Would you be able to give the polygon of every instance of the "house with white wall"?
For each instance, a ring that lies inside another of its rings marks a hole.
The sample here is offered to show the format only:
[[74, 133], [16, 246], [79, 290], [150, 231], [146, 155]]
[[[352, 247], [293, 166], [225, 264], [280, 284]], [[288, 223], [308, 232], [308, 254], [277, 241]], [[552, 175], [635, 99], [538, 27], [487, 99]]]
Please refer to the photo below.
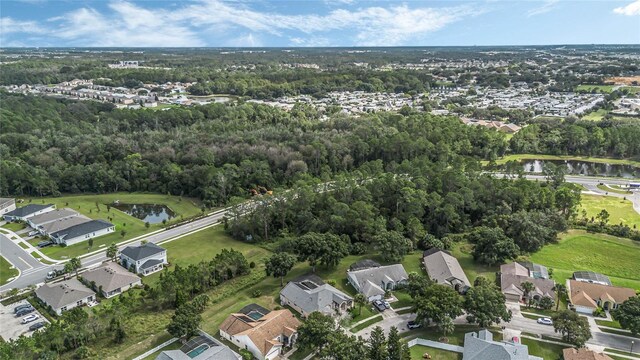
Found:
[[165, 249], [153, 243], [148, 243], [138, 246], [128, 246], [120, 252], [120, 264], [127, 269], [131, 269], [136, 273], [145, 276], [161, 270], [167, 262], [167, 253]]

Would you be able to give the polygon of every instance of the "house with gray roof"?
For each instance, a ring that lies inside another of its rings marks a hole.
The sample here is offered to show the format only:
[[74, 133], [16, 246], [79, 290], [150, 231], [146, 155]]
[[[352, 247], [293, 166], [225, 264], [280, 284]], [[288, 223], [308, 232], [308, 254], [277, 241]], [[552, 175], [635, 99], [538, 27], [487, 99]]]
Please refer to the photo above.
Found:
[[148, 275], [158, 271], [162, 270], [164, 265], [167, 264], [167, 253], [165, 249], [153, 243], [147, 243], [139, 246], [128, 246], [121, 251], [120, 256], [120, 262], [123, 267], [130, 269], [134, 272], [141, 275]]
[[200, 330], [200, 335], [191, 339], [178, 350], [169, 350], [161, 352], [154, 360], [242, 360], [242, 356], [232, 350], [221, 342], [210, 335]]
[[443, 250], [435, 249], [426, 250], [423, 254], [423, 262], [426, 270], [430, 278], [436, 283], [448, 286], [463, 294], [471, 287], [470, 283], [459, 263], [458, 260], [449, 253]]
[[341, 291], [330, 285], [325, 283], [322, 279], [315, 275], [310, 275], [301, 276], [287, 283], [280, 293], [280, 303], [284, 306], [289, 306], [301, 314], [305, 318], [313, 312], [320, 312], [328, 316], [339, 315], [343, 315], [347, 310], [353, 306], [353, 298]]
[[73, 217], [64, 218], [39, 226], [37, 230], [43, 235], [48, 236], [59, 231], [69, 228], [73, 226], [85, 223], [91, 221], [92, 219], [80, 214]]
[[379, 300], [383, 299], [386, 291], [395, 289], [398, 285], [405, 284], [408, 280], [408, 275], [404, 268], [401, 264], [395, 264], [391, 265], [374, 267], [351, 271], [347, 271], [347, 278], [349, 283], [360, 293], [364, 295], [370, 301]]
[[16, 209], [16, 203], [14, 198], [0, 198], [0, 215], [3, 215]]
[[141, 280], [139, 277], [123, 268], [117, 264], [112, 262], [107, 262], [94, 269], [86, 271], [82, 274], [83, 281], [95, 290], [100, 292], [106, 299], [120, 294], [132, 287], [142, 285]]
[[79, 306], [81, 306], [95, 300], [95, 293], [86, 287], [76, 279], [72, 278], [58, 283], [48, 283], [42, 286], [35, 291], [35, 295], [44, 303], [49, 306], [59, 315], [63, 312]]
[[55, 204], [29, 204], [22, 207], [19, 207], [13, 210], [8, 212], [3, 215], [4, 220], [11, 221], [24, 221], [31, 217], [51, 211], [55, 209]]
[[72, 209], [66, 208], [58, 209], [33, 216], [27, 219], [28, 225], [34, 229], [39, 229], [39, 227], [58, 220], [77, 216], [80, 214]]
[[543, 360], [542, 358], [528, 354], [528, 347], [520, 343], [518, 338], [511, 341], [494, 341], [492, 333], [485, 329], [478, 332], [465, 333], [464, 343], [463, 360]]
[[58, 244], [71, 245], [110, 233], [115, 232], [115, 225], [103, 220], [97, 219], [99, 220], [93, 220], [69, 227], [51, 234], [50, 235], [51, 239]]

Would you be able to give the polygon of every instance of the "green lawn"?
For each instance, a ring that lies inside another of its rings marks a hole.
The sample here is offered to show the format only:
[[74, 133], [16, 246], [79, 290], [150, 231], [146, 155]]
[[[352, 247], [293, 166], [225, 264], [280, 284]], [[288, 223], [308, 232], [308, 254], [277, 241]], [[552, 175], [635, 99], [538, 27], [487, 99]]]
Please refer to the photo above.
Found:
[[0, 256], [0, 285], [3, 285], [7, 283], [9, 279], [14, 277], [18, 275], [18, 270], [14, 268], [13, 267], [4, 257]]
[[527, 345], [529, 351], [529, 355], [532, 355], [541, 357], [545, 360], [557, 360], [562, 359], [562, 350], [568, 346], [553, 344], [526, 338], [521, 339], [522, 344]]
[[631, 240], [600, 234], [591, 234], [578, 230], [572, 230], [567, 233], [561, 235], [557, 244], [548, 244], [540, 251], [531, 255], [530, 260], [554, 269], [553, 277], [556, 282], [564, 283], [566, 279], [571, 277], [574, 271], [587, 270], [598, 272], [609, 276], [614, 285], [633, 288], [640, 291], [640, 244]]
[[355, 326], [350, 329], [351, 332], [356, 333], [361, 330], [366, 328], [378, 322], [382, 321], [383, 318], [382, 315], [378, 315], [366, 321]]
[[613, 91], [614, 85], [591, 85], [585, 84], [587, 85], [578, 85], [575, 90], [578, 91], [582, 90], [585, 91], [592, 92], [594, 89], [596, 92], [605, 93], [610, 93]]
[[609, 111], [604, 109], [598, 109], [598, 110], [590, 112], [591, 113], [586, 114], [581, 118], [582, 120], [593, 121], [601, 121], [604, 117], [604, 116], [608, 114]]
[[3, 228], [16, 232], [25, 228], [27, 224], [23, 223], [11, 222], [10, 223], [6, 223], [6, 224], [2, 226]]
[[411, 356], [411, 360], [419, 360], [423, 359], [423, 354], [427, 353], [435, 360], [462, 360], [462, 354], [434, 348], [418, 345], [416, 345], [410, 348]]
[[496, 164], [500, 165], [510, 161], [533, 160], [572, 160], [589, 162], [613, 164], [630, 165], [640, 167], [640, 161], [636, 161], [628, 159], [622, 159], [604, 158], [580, 156], [558, 155], [532, 154], [511, 154], [513, 155], [508, 155], [496, 160]]
[[595, 320], [596, 323], [601, 326], [605, 326], [608, 327], [621, 329], [621, 326], [619, 322], [614, 320], [610, 321], [606, 320]]
[[[419, 338], [436, 341], [439, 341], [443, 337], [442, 332], [432, 325], [431, 327], [422, 328], [402, 333], [401, 336], [408, 339]], [[447, 335], [450, 344], [463, 346], [465, 334], [472, 331], [478, 331], [481, 329], [474, 325], [456, 325], [453, 333]], [[490, 329], [494, 334], [494, 338], [497, 339], [501, 336], [491, 329]]]
[[608, 186], [603, 184], [599, 184], [598, 186], [597, 184], [597, 188], [604, 191], [626, 195], [627, 194], [632, 194], [632, 192], [627, 190], [623, 190], [623, 189], [616, 185], [612, 185]]
[[496, 273], [500, 268], [496, 266], [493, 267], [480, 264], [474, 261], [472, 254], [472, 245], [465, 242], [461, 242], [459, 243], [453, 243], [451, 251], [452, 255], [457, 258], [457, 259], [464, 271], [468, 279], [472, 284], [478, 276], [483, 276], [493, 282], [496, 280]]
[[640, 215], [633, 208], [631, 201], [612, 196], [590, 195], [582, 195], [580, 208], [578, 209], [580, 215], [582, 209], [586, 210], [588, 218], [594, 217], [604, 209], [609, 213], [609, 224], [620, 224], [627, 225], [631, 228], [640, 228]]
[[[129, 204], [162, 204], [167, 206], [178, 215], [170, 223], [197, 215], [201, 212], [200, 204], [197, 200], [159, 194], [135, 193], [114, 193], [110, 194], [86, 195], [78, 195], [49, 198], [39, 198], [27, 199], [24, 204], [28, 204], [30, 199], [32, 203], [54, 203], [58, 209], [67, 207], [77, 211], [90, 218], [109, 221], [116, 225], [115, 233], [95, 238], [93, 247], [89, 249], [87, 241], [66, 247], [54, 246], [48, 247], [42, 250], [45, 255], [57, 259], [63, 259], [81, 255], [95, 250], [104, 249], [110, 244], [133, 238], [162, 228], [163, 224], [153, 224], [147, 229], [142, 221], [114, 208], [107, 211], [106, 204], [111, 204], [116, 200]], [[121, 236], [122, 229], [126, 231], [125, 237]]]

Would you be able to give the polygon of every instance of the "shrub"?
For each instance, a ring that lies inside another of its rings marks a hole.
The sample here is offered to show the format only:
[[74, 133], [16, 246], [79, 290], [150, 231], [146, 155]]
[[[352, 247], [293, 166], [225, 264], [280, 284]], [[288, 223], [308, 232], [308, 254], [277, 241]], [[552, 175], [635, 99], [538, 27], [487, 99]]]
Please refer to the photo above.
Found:
[[262, 291], [259, 289], [257, 289], [253, 291], [251, 295], [252, 295], [252, 297], [256, 298], [262, 296]]

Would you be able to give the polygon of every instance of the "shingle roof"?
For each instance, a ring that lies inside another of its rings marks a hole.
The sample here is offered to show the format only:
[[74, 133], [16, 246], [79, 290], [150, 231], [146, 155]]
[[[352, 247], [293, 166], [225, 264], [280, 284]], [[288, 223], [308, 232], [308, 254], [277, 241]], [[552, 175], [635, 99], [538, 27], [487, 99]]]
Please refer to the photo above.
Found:
[[521, 283], [529, 282], [535, 285], [532, 295], [548, 296], [555, 300], [555, 291], [554, 293], [555, 282], [551, 280], [539, 278], [534, 278], [527, 276], [516, 275], [501, 273], [500, 283], [502, 292], [506, 294], [517, 294], [521, 296], [524, 294]]
[[165, 249], [153, 243], [148, 243], [138, 246], [128, 246], [120, 252], [122, 254], [136, 261], [158, 254], [166, 250]]
[[540, 358], [528, 355], [528, 346], [520, 344], [494, 341], [491, 333], [486, 330], [481, 330], [477, 333], [473, 332], [465, 334], [463, 356], [463, 360], [519, 360], [542, 359]]
[[71, 239], [111, 227], [115, 226], [114, 225], [106, 221], [98, 219], [99, 220], [93, 220], [69, 227], [51, 234], [52, 237], [64, 240], [65, 239]]
[[609, 301], [613, 301], [616, 303], [621, 303], [631, 297], [635, 296], [635, 290], [628, 288], [589, 283], [573, 280], [569, 280], [569, 297], [572, 305], [576, 305], [590, 307], [594, 307], [598, 300]]
[[425, 267], [430, 278], [440, 284], [453, 285], [453, 281], [457, 279], [465, 285], [470, 287], [471, 285], [457, 259], [444, 251], [436, 251], [424, 257], [423, 260]]
[[80, 283], [77, 279], [73, 278], [59, 283], [51, 283], [43, 285], [35, 291], [36, 296], [55, 309], [57, 309], [70, 304], [74, 304], [78, 301], [87, 298], [88, 296], [95, 295], [95, 293]]
[[70, 227], [91, 221], [91, 219], [83, 215], [79, 215], [73, 217], [57, 220], [41, 226], [39, 228], [47, 234], [52, 234], [59, 231], [66, 229]]
[[332, 286], [323, 282], [320, 278], [314, 275], [303, 275], [291, 281], [281, 290], [280, 294], [308, 314], [317, 311], [321, 312], [325, 314], [329, 314], [333, 312], [333, 303], [339, 304], [345, 302], [353, 301], [351, 297]]
[[44, 205], [38, 204], [29, 204], [22, 207], [16, 208], [16, 209], [5, 214], [3, 215], [6, 216], [12, 216], [23, 217], [27, 216], [36, 212], [53, 206], [53, 204], [48, 204]]
[[111, 263], [106, 263], [94, 269], [85, 272], [81, 275], [87, 282], [95, 282], [97, 287], [101, 286], [103, 291], [107, 293], [140, 281], [139, 277], [129, 272], [117, 264]]
[[37, 227], [37, 226], [49, 223], [55, 221], [59, 219], [67, 218], [77, 216], [78, 212], [67, 208], [59, 209], [43, 213], [43, 214], [36, 215], [28, 219], [30, 223]]
[[279, 344], [276, 338], [283, 334], [289, 336], [294, 333], [301, 323], [288, 309], [284, 309], [270, 312], [263, 317], [257, 320], [253, 320], [244, 314], [240, 313], [231, 314], [220, 326], [221, 330], [232, 336], [244, 335], [248, 336], [261, 353], [265, 355], [275, 346]]
[[614, 360], [606, 354], [594, 352], [593, 350], [583, 348], [577, 349], [573, 348], [567, 348], [563, 350], [563, 359], [566, 360]]
[[407, 279], [408, 275], [401, 264], [390, 265], [347, 272], [347, 276], [353, 280], [358, 287], [361, 293], [369, 297], [377, 295], [382, 295], [385, 291], [381, 287], [382, 285], [391, 282], [389, 281], [399, 282]]
[[150, 268], [158, 264], [164, 263], [162, 262], [164, 261], [157, 259], [152, 259], [143, 263], [140, 267], [140, 269], [145, 269]]
[[500, 266], [500, 270], [501, 274], [506, 274], [522, 276], [529, 276], [529, 271], [527, 268], [516, 262], [512, 262], [514, 263], [505, 264]]

